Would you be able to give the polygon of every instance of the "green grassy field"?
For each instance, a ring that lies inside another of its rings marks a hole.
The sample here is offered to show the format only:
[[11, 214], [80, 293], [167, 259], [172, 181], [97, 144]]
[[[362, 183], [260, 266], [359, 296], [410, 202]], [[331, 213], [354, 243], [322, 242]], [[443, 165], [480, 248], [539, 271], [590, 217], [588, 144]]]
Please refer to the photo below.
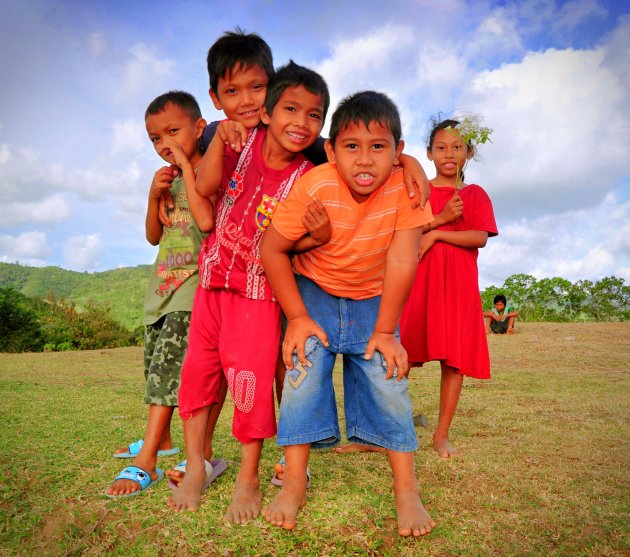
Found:
[[[630, 451], [627, 419], [630, 405], [630, 323], [563, 324], [521, 323], [515, 336], [489, 338], [494, 378], [487, 382], [466, 380], [452, 432], [452, 442], [464, 451], [460, 457], [448, 460], [438, 458], [431, 449], [430, 436], [437, 415], [439, 368], [435, 363], [411, 371], [411, 388], [415, 413], [427, 414], [430, 428], [418, 428], [417, 472], [426, 506], [438, 525], [425, 539], [398, 538], [389, 469], [384, 455], [314, 452], [310, 465], [313, 476], [307, 507], [300, 514], [298, 527], [291, 533], [275, 528], [259, 518], [244, 526], [226, 526], [221, 517], [229, 503], [239, 460], [238, 444], [230, 435], [231, 403], [226, 402], [215, 441], [216, 456], [227, 458], [231, 466], [205, 493], [199, 513], [173, 514], [165, 503], [170, 491], [164, 481], [137, 497], [111, 501], [101, 494], [125, 462], [110, 457], [115, 448], [141, 437], [147, 413], [142, 401], [143, 379], [140, 347], [104, 351], [0, 355], [0, 413], [3, 433], [0, 437], [0, 554], [5, 555], [341, 555], [549, 555], [630, 556]], [[273, 464], [282, 453], [271, 440], [263, 451], [262, 478], [271, 477]], [[264, 482], [264, 502], [268, 502], [278, 489]], [[174, 439], [182, 447], [181, 423], [174, 419]], [[159, 459], [164, 469], [179, 462], [176, 456]]]

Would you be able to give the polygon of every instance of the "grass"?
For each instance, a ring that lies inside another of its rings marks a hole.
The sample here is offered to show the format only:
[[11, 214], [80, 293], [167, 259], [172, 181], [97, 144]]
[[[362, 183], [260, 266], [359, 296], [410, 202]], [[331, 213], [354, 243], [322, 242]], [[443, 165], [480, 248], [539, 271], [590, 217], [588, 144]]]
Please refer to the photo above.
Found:
[[[398, 538], [389, 469], [383, 455], [315, 452], [310, 462], [314, 482], [296, 530], [289, 533], [268, 525], [261, 517], [244, 526], [228, 526], [220, 519], [230, 501], [240, 450], [230, 434], [231, 404], [227, 401], [215, 441], [215, 453], [231, 462], [227, 471], [206, 493], [199, 513], [173, 514], [164, 503], [170, 491], [163, 481], [140, 496], [111, 502], [101, 494], [125, 462], [110, 458], [114, 449], [140, 437], [145, 426], [141, 348], [127, 348], [103, 351], [0, 355], [0, 414], [4, 429], [0, 441], [0, 555], [318, 555], [470, 555], [630, 556], [628, 409], [630, 405], [630, 323], [583, 324], [519, 323], [516, 336], [489, 337], [494, 379], [484, 382], [466, 379], [451, 438], [465, 453], [457, 459], [443, 460], [434, 455], [429, 438], [437, 413], [440, 368], [434, 363], [412, 371], [411, 388], [415, 412], [429, 416], [429, 429], [418, 428], [420, 446], [415, 459], [424, 502], [438, 525], [428, 537], [416, 540]], [[271, 440], [263, 453], [262, 477], [269, 477], [281, 451]], [[181, 426], [177, 418], [172, 428], [177, 445], [183, 446]], [[264, 483], [264, 502], [271, 500], [276, 488]], [[162, 468], [177, 464], [178, 456], [159, 459]]]

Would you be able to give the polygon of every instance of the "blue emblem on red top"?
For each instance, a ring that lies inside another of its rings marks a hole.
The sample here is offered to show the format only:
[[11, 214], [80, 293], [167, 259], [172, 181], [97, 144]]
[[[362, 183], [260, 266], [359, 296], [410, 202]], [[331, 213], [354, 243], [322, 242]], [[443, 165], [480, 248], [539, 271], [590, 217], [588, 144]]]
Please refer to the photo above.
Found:
[[243, 178], [238, 172], [234, 171], [232, 175], [227, 184], [226, 193], [234, 200], [238, 197], [243, 190]]

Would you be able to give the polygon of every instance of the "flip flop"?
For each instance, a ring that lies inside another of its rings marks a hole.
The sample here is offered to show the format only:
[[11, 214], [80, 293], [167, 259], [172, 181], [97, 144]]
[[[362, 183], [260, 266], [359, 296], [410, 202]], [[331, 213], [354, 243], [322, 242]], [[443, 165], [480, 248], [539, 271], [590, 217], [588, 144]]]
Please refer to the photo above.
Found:
[[[128, 451], [125, 453], [113, 453], [113, 458], [133, 458], [139, 454], [141, 449], [144, 444], [144, 440], [141, 439], [128, 445]], [[158, 450], [157, 456], [169, 456], [177, 454], [180, 452], [180, 448], [175, 447], [174, 448], [165, 450]]]
[[118, 475], [112, 483], [120, 479], [125, 479], [134, 481], [140, 485], [140, 489], [131, 493], [118, 495], [105, 494], [108, 498], [115, 499], [126, 497], [135, 496], [150, 488], [154, 484], [161, 480], [164, 476], [164, 472], [160, 469], [156, 468], [156, 472], [158, 476], [157, 480], [152, 480], [150, 474], [145, 470], [136, 466], [130, 466], [123, 469]]
[[[272, 484], [277, 486], [282, 487], [283, 483], [283, 480], [278, 477], [276, 473], [275, 472], [271, 480]], [[311, 477], [310, 470], [307, 466], [307, 489], [311, 488], [310, 487], [311, 481]], [[279, 462], [284, 468], [285, 463], [285, 459], [286, 458], [282, 457]]]
[[[209, 461], [205, 460], [206, 480], [202, 486], [202, 491], [207, 489], [212, 482], [227, 469], [227, 462], [223, 459], [215, 459], [217, 460]], [[172, 469], [182, 472], [186, 472], [186, 460], [184, 460]], [[171, 478], [168, 483], [168, 487], [175, 491], [179, 489], [179, 485]]]

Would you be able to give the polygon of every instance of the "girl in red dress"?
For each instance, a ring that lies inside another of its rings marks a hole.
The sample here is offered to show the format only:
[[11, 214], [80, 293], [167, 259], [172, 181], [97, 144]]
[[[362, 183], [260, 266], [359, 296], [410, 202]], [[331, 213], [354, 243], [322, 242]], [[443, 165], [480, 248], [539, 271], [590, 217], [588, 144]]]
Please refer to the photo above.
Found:
[[474, 154], [474, 147], [466, 144], [456, 130], [459, 121], [445, 120], [436, 125], [430, 135], [427, 151], [428, 157], [435, 164], [436, 176], [431, 182], [430, 198], [435, 220], [424, 228], [419, 251], [419, 261], [415, 281], [400, 320], [401, 342], [407, 351], [410, 365], [421, 365], [425, 362], [439, 360], [441, 365], [440, 405], [438, 423], [433, 436], [434, 447], [440, 456], [449, 457], [459, 452], [449, 442], [448, 433], [460, 396], [464, 375], [480, 379], [490, 379], [489, 351], [483, 323], [481, 297], [479, 292], [477, 263], [478, 249], [485, 246], [488, 237], [498, 234], [491, 202], [486, 192], [478, 185], [463, 184], [463, 166]]

